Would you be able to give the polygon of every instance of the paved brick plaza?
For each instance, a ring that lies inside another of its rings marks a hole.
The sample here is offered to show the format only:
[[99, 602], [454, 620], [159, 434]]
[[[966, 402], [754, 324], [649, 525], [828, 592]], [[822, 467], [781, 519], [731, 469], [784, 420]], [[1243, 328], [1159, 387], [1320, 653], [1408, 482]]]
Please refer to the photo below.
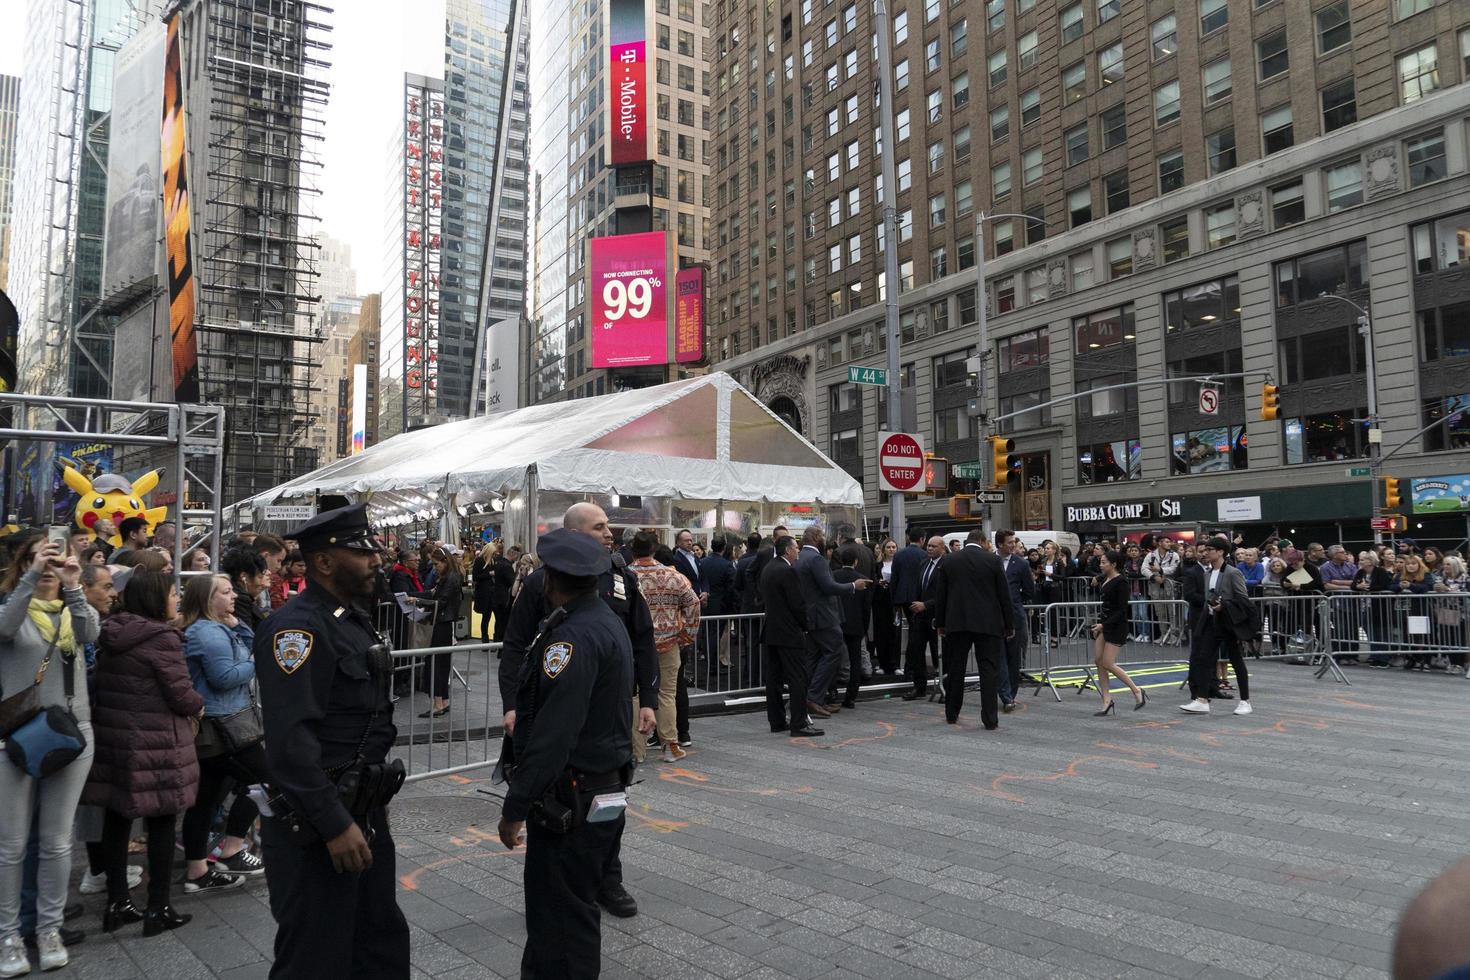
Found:
[[[1174, 689], [1155, 689], [1147, 712], [1095, 720], [1092, 698], [1032, 698], [993, 735], [981, 731], [975, 704], [953, 729], [929, 703], [868, 702], [827, 722], [827, 738], [795, 743], [768, 733], [760, 713], [695, 721], [695, 746], [682, 768], [649, 764], [624, 845], [628, 884], [643, 908], [635, 920], [604, 919], [604, 977], [694, 978], [939, 977], [1383, 977], [1398, 910], [1423, 883], [1469, 849], [1462, 841], [1470, 800], [1461, 736], [1470, 682], [1439, 676], [1350, 668], [1351, 687], [1316, 681], [1305, 667], [1264, 664], [1253, 666], [1255, 715], [1184, 718]], [[492, 840], [499, 807], [464, 777], [417, 786], [396, 806], [403, 905], [414, 928], [416, 976], [445, 979], [518, 975], [521, 859]], [[197, 921], [158, 939], [105, 940], [95, 931], [100, 897], [89, 899], [88, 941], [75, 950], [72, 974], [88, 977], [264, 977], [272, 932], [262, 881], [234, 894], [176, 899]]]

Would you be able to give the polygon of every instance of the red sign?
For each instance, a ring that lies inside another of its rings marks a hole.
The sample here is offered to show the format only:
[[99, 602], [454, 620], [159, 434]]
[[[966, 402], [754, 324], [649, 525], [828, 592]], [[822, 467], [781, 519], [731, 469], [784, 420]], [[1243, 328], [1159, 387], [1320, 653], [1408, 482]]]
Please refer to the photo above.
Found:
[[676, 277], [675, 326], [675, 358], [678, 363], [698, 362], [704, 357], [704, 332], [703, 303], [704, 271], [702, 267], [691, 267], [679, 271]]
[[885, 435], [880, 434], [878, 467], [881, 489], [898, 492], [920, 492], [925, 489], [926, 461], [922, 445], [916, 435], [905, 433], [890, 433]]
[[599, 237], [590, 242], [590, 316], [593, 368], [610, 368], [668, 363], [668, 333], [665, 279], [667, 268], [667, 231]]
[[1389, 516], [1385, 517], [1377, 517], [1371, 518], [1370, 525], [1372, 530], [1377, 531], [1396, 531], [1406, 527], [1406, 519], [1395, 516]]
[[646, 0], [612, 0], [609, 6], [609, 94], [611, 162], [614, 166], [642, 162], [651, 159], [648, 143], [648, 74], [646, 56]]

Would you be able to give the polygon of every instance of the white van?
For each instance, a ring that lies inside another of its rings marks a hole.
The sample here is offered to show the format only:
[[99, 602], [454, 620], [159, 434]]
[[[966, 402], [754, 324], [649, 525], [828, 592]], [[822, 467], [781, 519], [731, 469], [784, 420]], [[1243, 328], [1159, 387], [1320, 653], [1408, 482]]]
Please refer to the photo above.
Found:
[[[1068, 548], [1074, 557], [1080, 552], [1081, 541], [1075, 533], [1063, 531], [1043, 530], [1019, 530], [1014, 533], [1025, 549], [1040, 548], [1045, 541], [1053, 541], [1060, 547]], [[968, 532], [954, 532], [944, 535], [946, 550], [954, 550], [957, 542], [961, 547], [968, 536]]]

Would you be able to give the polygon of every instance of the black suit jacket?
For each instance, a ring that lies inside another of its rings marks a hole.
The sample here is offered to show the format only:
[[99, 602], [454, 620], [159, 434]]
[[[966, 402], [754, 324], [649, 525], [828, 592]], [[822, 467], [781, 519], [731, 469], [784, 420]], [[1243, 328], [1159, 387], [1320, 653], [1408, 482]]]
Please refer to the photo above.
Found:
[[672, 567], [684, 575], [696, 593], [702, 593], [707, 592], [698, 560], [691, 553], [687, 554], [676, 549], [674, 553], [674, 563]]
[[933, 577], [933, 610], [936, 626], [948, 632], [963, 632], [1002, 637], [1014, 631], [1014, 618], [1009, 585], [1000, 558], [978, 546], [967, 546], [943, 558]]
[[720, 554], [710, 553], [700, 564], [700, 577], [710, 597], [709, 602], [703, 614], [713, 616], [735, 613], [734, 604], [734, 564]]
[[922, 588], [920, 580], [923, 568], [929, 559], [925, 549], [915, 544], [909, 544], [895, 554], [892, 564], [890, 587], [891, 602], [897, 606], [906, 606], [921, 599]]
[[1181, 564], [1176, 576], [1181, 585], [1181, 596], [1188, 606], [1188, 623], [1191, 635], [1196, 638], [1202, 633], [1209, 614], [1206, 606], [1205, 597], [1207, 577], [1204, 566], [1196, 562], [1188, 565]]
[[1037, 595], [1037, 585], [1029, 563], [1026, 558], [1020, 555], [1012, 554], [1002, 561], [1009, 588], [1012, 610], [1018, 617], [1024, 615], [1025, 604], [1035, 603]]
[[[838, 597], [842, 615], [842, 632], [844, 636], [866, 636], [872, 605], [872, 589], [866, 589]], [[862, 577], [859, 569], [842, 567], [832, 573], [833, 580], [841, 584], [850, 584]]]
[[768, 562], [761, 575], [760, 588], [765, 608], [762, 642], [770, 646], [803, 647], [806, 628], [806, 612], [804, 602], [794, 568], [779, 557]]

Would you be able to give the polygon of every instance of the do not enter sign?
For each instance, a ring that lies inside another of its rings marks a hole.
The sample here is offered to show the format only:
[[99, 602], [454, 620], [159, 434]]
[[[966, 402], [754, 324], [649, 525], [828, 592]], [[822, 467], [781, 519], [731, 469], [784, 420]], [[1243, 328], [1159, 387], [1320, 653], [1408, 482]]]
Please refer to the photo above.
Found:
[[922, 492], [926, 489], [924, 452], [917, 435], [905, 433], [880, 434], [878, 454], [880, 489], [896, 492]]

